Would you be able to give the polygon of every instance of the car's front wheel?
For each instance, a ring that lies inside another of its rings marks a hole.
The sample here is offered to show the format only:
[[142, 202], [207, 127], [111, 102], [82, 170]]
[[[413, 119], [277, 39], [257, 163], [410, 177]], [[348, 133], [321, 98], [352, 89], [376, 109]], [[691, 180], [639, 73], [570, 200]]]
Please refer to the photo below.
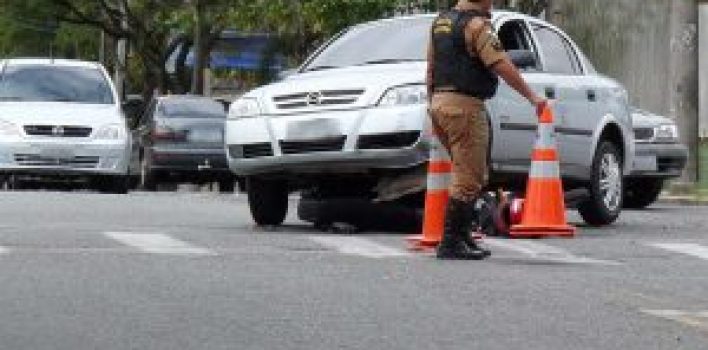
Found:
[[607, 141], [602, 141], [598, 147], [593, 162], [592, 167], [591, 182], [589, 186], [590, 196], [579, 205], [578, 210], [580, 214], [586, 223], [592, 226], [602, 226], [611, 224], [617, 220], [622, 209], [623, 193], [623, 173], [622, 175], [623, 164], [620, 151], [614, 143]]
[[248, 201], [251, 214], [256, 224], [260, 226], [274, 226], [281, 225], [284, 221], [287, 214], [288, 206], [288, 189], [286, 181], [259, 179], [253, 176], [246, 179], [246, 185]]
[[642, 209], [647, 207], [657, 201], [664, 187], [664, 180], [660, 178], [636, 178], [626, 180], [626, 187], [624, 191], [624, 207], [634, 209]]

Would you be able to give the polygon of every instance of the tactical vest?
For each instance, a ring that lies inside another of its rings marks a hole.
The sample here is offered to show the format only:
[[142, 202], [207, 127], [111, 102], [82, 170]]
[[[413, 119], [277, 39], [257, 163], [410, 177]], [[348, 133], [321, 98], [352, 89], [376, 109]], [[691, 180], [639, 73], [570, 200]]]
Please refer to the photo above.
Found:
[[478, 57], [472, 57], [467, 49], [465, 39], [465, 29], [469, 21], [476, 17], [490, 18], [487, 14], [476, 11], [466, 11], [452, 10], [440, 14], [433, 24], [432, 31], [434, 54], [434, 65], [433, 80], [434, 88], [451, 88], [456, 92], [482, 99], [488, 99], [495, 95], [499, 82], [497, 75], [484, 65], [483, 61]]

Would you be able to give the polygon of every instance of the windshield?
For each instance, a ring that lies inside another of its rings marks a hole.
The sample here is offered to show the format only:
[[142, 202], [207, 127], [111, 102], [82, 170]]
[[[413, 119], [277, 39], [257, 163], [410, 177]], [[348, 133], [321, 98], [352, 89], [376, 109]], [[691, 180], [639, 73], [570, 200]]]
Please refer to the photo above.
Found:
[[109, 84], [100, 70], [95, 68], [58, 66], [50, 65], [8, 65], [0, 77], [0, 101], [63, 102], [70, 102], [92, 104], [113, 104], [114, 100]]
[[424, 61], [426, 57], [427, 47], [429, 40], [432, 18], [415, 18], [386, 21], [364, 26], [352, 28], [333, 42], [307, 64], [303, 71], [327, 69], [359, 65], [393, 63], [409, 61]]
[[222, 104], [213, 100], [203, 99], [187, 99], [183, 100], [168, 100], [163, 102], [160, 106], [161, 113], [164, 117], [187, 118], [225, 118], [226, 113]]

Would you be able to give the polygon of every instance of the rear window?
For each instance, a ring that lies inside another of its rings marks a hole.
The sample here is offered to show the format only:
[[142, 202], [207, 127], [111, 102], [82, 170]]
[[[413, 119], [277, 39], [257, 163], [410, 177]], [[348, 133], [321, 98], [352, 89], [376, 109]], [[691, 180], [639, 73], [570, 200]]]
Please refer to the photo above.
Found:
[[204, 99], [196, 99], [194, 100], [167, 100], [162, 102], [159, 108], [162, 116], [170, 118], [172, 117], [179, 118], [225, 118], [226, 114], [223, 104], [215, 101]]
[[109, 83], [100, 69], [85, 67], [73, 67], [49, 65], [15, 65], [9, 64], [0, 74], [0, 101], [62, 102], [68, 102], [92, 104], [114, 104], [112, 91]]

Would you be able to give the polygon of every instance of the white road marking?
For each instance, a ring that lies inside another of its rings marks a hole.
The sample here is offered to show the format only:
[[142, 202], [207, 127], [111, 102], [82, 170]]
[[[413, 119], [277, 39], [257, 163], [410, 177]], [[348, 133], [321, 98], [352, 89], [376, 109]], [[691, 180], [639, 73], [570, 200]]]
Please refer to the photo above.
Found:
[[649, 315], [674, 321], [690, 326], [708, 330], [708, 311], [698, 311], [668, 310], [660, 310], [644, 309], [640, 311]]
[[343, 254], [361, 256], [369, 258], [405, 257], [412, 255], [407, 252], [373, 242], [369, 240], [357, 237], [319, 236], [311, 236], [310, 239], [317, 243], [329, 248], [334, 249]]
[[528, 256], [533, 259], [554, 262], [576, 264], [592, 264], [615, 265], [620, 265], [620, 263], [615, 261], [594, 259], [575, 255], [563, 249], [549, 245], [527, 240], [491, 239], [483, 239], [483, 243], [492, 247], [519, 252]]
[[4, 254], [9, 253], [9, 249], [3, 246], [0, 246], [0, 254]]
[[708, 261], [708, 247], [703, 246], [698, 244], [688, 243], [651, 243], [650, 246], [670, 251], [684, 254], [700, 258]]
[[217, 255], [208, 249], [197, 247], [183, 241], [174, 238], [168, 235], [159, 233], [143, 233], [121, 232], [105, 232], [106, 236], [123, 244], [136, 248], [146, 253], [159, 254], [182, 255]]

